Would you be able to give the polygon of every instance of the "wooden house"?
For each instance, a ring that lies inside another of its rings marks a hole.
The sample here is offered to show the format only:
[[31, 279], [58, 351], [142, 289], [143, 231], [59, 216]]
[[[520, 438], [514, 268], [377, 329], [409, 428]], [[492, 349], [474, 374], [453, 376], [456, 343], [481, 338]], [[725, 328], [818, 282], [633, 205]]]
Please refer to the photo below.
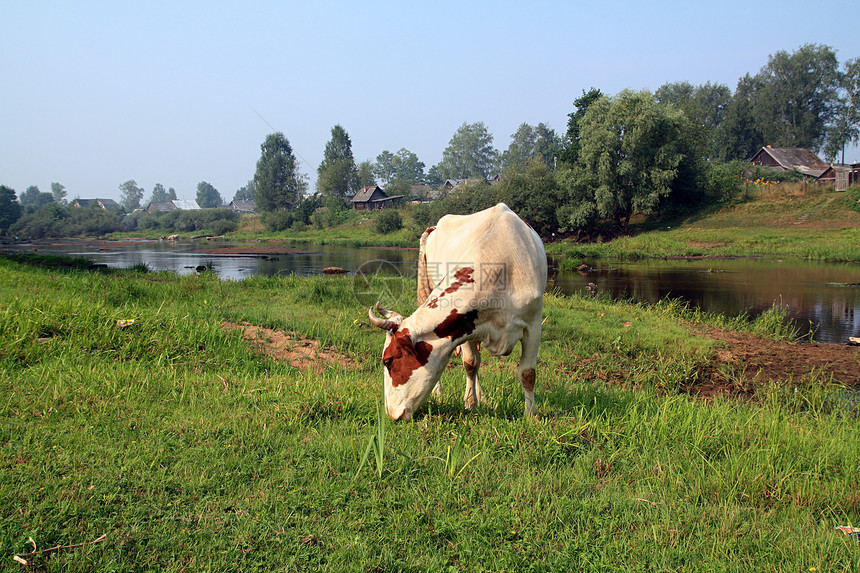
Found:
[[766, 145], [751, 159], [752, 165], [769, 167], [775, 170], [782, 171], [796, 170], [808, 178], [815, 179], [820, 177], [830, 166], [807, 148], [776, 148]]
[[250, 214], [255, 212], [255, 201], [251, 200], [235, 200], [230, 203], [229, 208], [234, 211], [244, 214]]
[[860, 185], [860, 162], [848, 165], [833, 164], [829, 166], [827, 170], [815, 180], [816, 183], [823, 186], [833, 187], [835, 191], [845, 191], [849, 186]]
[[376, 185], [363, 187], [351, 200], [356, 210], [369, 210], [380, 209], [398, 204], [402, 201], [403, 195], [390, 196], [385, 193], [380, 187]]

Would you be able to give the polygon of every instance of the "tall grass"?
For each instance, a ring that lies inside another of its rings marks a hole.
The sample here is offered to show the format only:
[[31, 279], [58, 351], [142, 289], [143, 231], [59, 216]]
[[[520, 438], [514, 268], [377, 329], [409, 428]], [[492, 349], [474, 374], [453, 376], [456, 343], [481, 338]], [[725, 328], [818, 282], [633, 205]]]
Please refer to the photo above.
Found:
[[[382, 334], [366, 324], [364, 307], [352, 298], [348, 281], [340, 279], [259, 278], [236, 283], [200, 276], [39, 268], [0, 258], [0, 546], [9, 567], [12, 555], [38, 548], [66, 547], [105, 536], [104, 541], [28, 557], [43, 570], [271, 571], [276, 570], [612, 570], [720, 571], [851, 570], [857, 566], [858, 544], [833, 528], [860, 521], [860, 442], [856, 419], [837, 406], [844, 390], [819, 377], [773, 384], [756, 404], [723, 400], [704, 403], [673, 391], [708, 360], [712, 343], [688, 333], [689, 312], [673, 303], [649, 306], [591, 298], [548, 296], [538, 375], [538, 420], [524, 418], [514, 356], [484, 359], [481, 381], [489, 400], [471, 414], [461, 408], [462, 369], [453, 367], [443, 374], [444, 397], [430, 402], [410, 423], [389, 423], [380, 412]], [[350, 369], [331, 364], [305, 371], [254, 352], [238, 332], [222, 330], [221, 322], [241, 320], [309, 335], [353, 358]], [[134, 319], [132, 326], [118, 327], [119, 319]]]

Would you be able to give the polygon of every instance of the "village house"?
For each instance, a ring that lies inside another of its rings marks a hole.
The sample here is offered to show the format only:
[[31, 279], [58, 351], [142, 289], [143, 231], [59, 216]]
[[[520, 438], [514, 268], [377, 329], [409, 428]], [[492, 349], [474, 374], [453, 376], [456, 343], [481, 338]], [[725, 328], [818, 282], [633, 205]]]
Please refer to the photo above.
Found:
[[403, 199], [403, 195], [388, 196], [380, 187], [375, 186], [364, 186], [351, 200], [356, 210], [369, 210], [380, 209], [393, 206], [399, 204]]
[[163, 213], [175, 210], [199, 210], [200, 208], [196, 201], [192, 200], [172, 200], [174, 201], [160, 202], [151, 202], [145, 210], [149, 213]]
[[255, 201], [251, 200], [233, 200], [228, 207], [232, 210], [238, 212], [242, 214], [250, 214], [255, 213]]
[[823, 161], [809, 149], [803, 148], [776, 148], [766, 145], [751, 159], [752, 165], [769, 167], [779, 171], [796, 170], [805, 176], [806, 180], [812, 180], [815, 184], [823, 186], [831, 186], [838, 191], [844, 191], [850, 186], [860, 183], [860, 162], [848, 165], [834, 164], [829, 164]]
[[807, 148], [776, 148], [769, 146], [765, 146], [751, 159], [752, 165], [769, 167], [778, 171], [787, 171], [796, 170], [809, 179], [815, 179], [821, 176], [830, 166]]

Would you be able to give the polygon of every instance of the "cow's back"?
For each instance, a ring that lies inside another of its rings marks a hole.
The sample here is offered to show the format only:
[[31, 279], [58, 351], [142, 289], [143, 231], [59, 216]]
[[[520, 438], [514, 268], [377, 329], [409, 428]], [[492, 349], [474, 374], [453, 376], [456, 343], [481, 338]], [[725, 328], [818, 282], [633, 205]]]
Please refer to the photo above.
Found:
[[[426, 276], [434, 287], [456, 268], [470, 267], [474, 269], [474, 293], [478, 296], [504, 295], [516, 304], [526, 304], [542, 297], [546, 284], [547, 268], [544, 247], [538, 235], [509, 208], [502, 203], [471, 215], [448, 215], [440, 219], [435, 229], [422, 238], [423, 257], [426, 262]], [[451, 283], [452, 277], [448, 276], [446, 282]]]

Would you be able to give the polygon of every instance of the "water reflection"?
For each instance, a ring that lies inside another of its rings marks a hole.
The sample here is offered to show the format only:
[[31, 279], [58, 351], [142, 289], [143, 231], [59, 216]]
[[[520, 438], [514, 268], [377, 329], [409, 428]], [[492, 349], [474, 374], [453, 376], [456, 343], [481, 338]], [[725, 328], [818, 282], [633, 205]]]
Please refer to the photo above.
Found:
[[776, 303], [787, 307], [790, 314], [804, 333], [812, 327], [814, 341], [843, 342], [860, 332], [860, 287], [847, 285], [860, 283], [860, 265], [797, 261], [772, 261], [756, 259], [705, 260], [652, 260], [617, 263], [602, 261], [588, 261], [593, 268], [586, 272], [562, 272], [555, 277], [555, 284], [564, 292], [584, 291], [589, 283], [594, 283], [598, 292], [607, 292], [614, 298], [631, 298], [638, 301], [656, 302], [666, 297], [679, 298], [698, 308], [735, 317], [745, 312], [753, 319]]
[[[629, 262], [584, 261], [592, 268], [586, 272], [554, 272], [550, 284], [565, 293], [585, 292], [589, 283], [594, 283], [598, 292], [608, 293], [614, 298], [630, 298], [638, 301], [655, 302], [667, 297], [679, 298], [703, 310], [734, 316], [744, 313], [756, 317], [775, 303], [786, 306], [804, 333], [812, 325], [815, 341], [843, 343], [851, 336], [860, 336], [860, 287], [847, 285], [860, 283], [860, 265], [796, 261], [775, 261], [756, 259], [650, 260]], [[353, 272], [368, 261], [387, 260], [404, 274], [414, 277], [417, 252], [413, 249], [354, 248], [337, 246], [298, 245], [291, 247], [214, 243], [205, 241], [56, 242], [51, 244], [7, 245], [3, 249], [78, 256], [122, 269], [143, 263], [153, 270], [167, 270], [182, 274], [192, 274], [198, 266], [206, 266], [223, 279], [240, 280], [254, 275], [275, 276], [293, 273], [302, 276], [319, 275], [325, 267], [340, 267]]]

